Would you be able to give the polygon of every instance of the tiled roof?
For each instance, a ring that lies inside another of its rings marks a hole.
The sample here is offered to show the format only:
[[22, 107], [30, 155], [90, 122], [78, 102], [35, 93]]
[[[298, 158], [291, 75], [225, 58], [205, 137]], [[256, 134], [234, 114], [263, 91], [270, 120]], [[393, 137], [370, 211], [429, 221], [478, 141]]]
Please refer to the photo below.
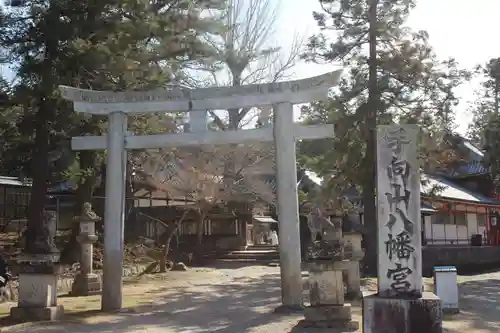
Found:
[[433, 213], [437, 211], [431, 206], [427, 204], [423, 203], [421, 203], [421, 212], [424, 213]]
[[458, 151], [464, 160], [459, 166], [453, 169], [443, 172], [452, 177], [459, 177], [477, 175], [486, 174], [490, 171], [486, 168], [483, 163], [484, 159], [484, 152], [480, 148], [475, 145], [469, 140], [462, 136], [457, 134], [450, 134], [449, 136], [451, 145]]
[[14, 177], [10, 177], [0, 176], [0, 185], [22, 186], [31, 186], [31, 181], [26, 181], [28, 182], [23, 181], [18, 178]]
[[470, 158], [476, 161], [482, 161], [484, 157], [484, 152], [473, 144], [468, 140], [467, 139], [463, 139], [463, 145], [468, 151], [469, 149], [469, 154]]
[[481, 161], [472, 161], [468, 163], [463, 163], [456, 168], [448, 172], [444, 172], [447, 176], [452, 177], [458, 177], [478, 175], [488, 174], [489, 170], [485, 167]]
[[421, 190], [422, 194], [426, 194], [435, 187], [439, 187], [441, 190], [435, 194], [439, 197], [460, 201], [474, 202], [480, 204], [496, 205], [500, 205], [500, 201], [486, 197], [480, 194], [473, 192], [453, 183], [452, 182], [441, 177], [428, 175], [422, 175], [423, 179], [426, 180], [425, 185], [421, 185]]

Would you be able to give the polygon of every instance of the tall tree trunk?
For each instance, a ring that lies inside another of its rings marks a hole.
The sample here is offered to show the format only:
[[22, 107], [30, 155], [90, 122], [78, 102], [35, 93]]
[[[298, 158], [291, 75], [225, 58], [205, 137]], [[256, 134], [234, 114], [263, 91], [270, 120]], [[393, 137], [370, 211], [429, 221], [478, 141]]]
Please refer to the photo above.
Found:
[[202, 244], [204, 232], [204, 224], [205, 214], [204, 214], [200, 212], [197, 227], [197, 245], [199, 246]]
[[[51, 34], [45, 36], [43, 58], [40, 69], [41, 69], [40, 75], [41, 79], [36, 88], [38, 97], [36, 114], [35, 119], [36, 123], [35, 128], [35, 148], [33, 154], [33, 182], [29, 207], [28, 209], [25, 252], [33, 254], [43, 252], [45, 232], [43, 224], [43, 214], [45, 206], [45, 196], [47, 189], [49, 178], [49, 170], [50, 135], [51, 125], [55, 117], [57, 105], [52, 97], [53, 92], [56, 87], [56, 83], [53, 68], [58, 52], [58, 42]], [[46, 25], [57, 27], [60, 14], [49, 7]], [[52, 1], [50, 5], [52, 8]]]
[[39, 101], [38, 109], [35, 117], [36, 121], [35, 135], [35, 148], [33, 162], [33, 185], [31, 191], [31, 197], [28, 212], [28, 219], [27, 224], [25, 252], [35, 254], [41, 250], [37, 246], [37, 237], [44, 234], [42, 219], [45, 205], [45, 196], [47, 189], [47, 184], [49, 177], [49, 161], [48, 156], [50, 149], [50, 123], [53, 113], [53, 103], [42, 95]]
[[369, 80], [368, 85], [369, 93], [367, 107], [365, 111], [365, 133], [367, 142], [365, 159], [364, 164], [367, 171], [367, 175], [363, 185], [364, 224], [368, 231], [365, 237], [365, 245], [366, 249], [365, 262], [365, 273], [372, 275], [377, 275], [377, 246], [378, 228], [376, 212], [376, 139], [377, 112], [379, 105], [380, 92], [378, 88], [377, 73], [377, 8], [378, 0], [370, 0], [369, 14], [369, 25]]
[[173, 237], [183, 222], [189, 211], [185, 210], [179, 220], [172, 226], [168, 228], [166, 232], [166, 236], [164, 244], [164, 248], [162, 257], [160, 259], [159, 267], [160, 273], [166, 272], [166, 265], [168, 257], [170, 250], [170, 245]]
[[163, 252], [159, 262], [159, 269], [160, 273], [162, 273], [166, 272], [166, 265], [168, 258], [169, 253], [170, 251], [170, 247], [171, 241], [175, 233], [178, 229], [180, 225], [181, 224], [177, 224], [173, 227], [169, 228], [166, 235]]
[[204, 247], [202, 246], [204, 233], [204, 221], [206, 216], [201, 209], [199, 213], [199, 218], [197, 226], [197, 244], [195, 252], [194, 250], [194, 255], [196, 259], [200, 262], [202, 261], [204, 253]]

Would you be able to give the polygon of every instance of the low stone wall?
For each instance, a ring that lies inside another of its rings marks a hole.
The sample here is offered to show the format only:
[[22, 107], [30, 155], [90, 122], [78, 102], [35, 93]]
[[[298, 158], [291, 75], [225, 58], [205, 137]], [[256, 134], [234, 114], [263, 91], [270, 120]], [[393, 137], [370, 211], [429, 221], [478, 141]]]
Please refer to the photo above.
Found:
[[450, 265], [455, 266], [460, 270], [461, 268], [466, 269], [474, 267], [479, 268], [482, 266], [493, 266], [497, 263], [500, 268], [500, 246], [426, 246], [422, 249], [423, 255], [423, 274], [430, 277], [434, 266], [445, 266]]
[[[72, 284], [75, 276], [66, 274], [67, 275], [60, 276], [58, 280], [57, 289], [57, 293], [65, 293], [71, 291]], [[135, 265], [128, 265], [125, 267], [123, 267], [123, 272], [122, 277], [131, 277], [136, 276], [143, 272], [149, 265], [147, 264], [139, 264]], [[102, 278], [102, 274], [103, 274], [102, 270], [95, 270], [94, 273], [98, 275]]]

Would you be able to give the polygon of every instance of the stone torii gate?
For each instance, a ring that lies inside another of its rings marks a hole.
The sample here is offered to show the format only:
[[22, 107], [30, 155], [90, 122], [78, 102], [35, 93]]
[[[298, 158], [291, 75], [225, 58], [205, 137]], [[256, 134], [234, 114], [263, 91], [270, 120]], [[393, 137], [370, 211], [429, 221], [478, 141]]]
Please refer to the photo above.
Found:
[[[302, 308], [302, 286], [297, 186], [295, 141], [299, 139], [319, 139], [333, 136], [333, 125], [306, 126], [295, 124], [293, 118], [293, 104], [305, 103], [326, 98], [330, 88], [338, 84], [341, 70], [330, 73], [307, 79], [293, 81], [232, 87], [193, 89], [160, 89], [144, 92], [117, 92], [85, 90], [66, 86], [60, 86], [63, 98], [74, 102], [74, 111], [83, 113], [108, 116], [108, 133], [104, 136], [93, 136], [73, 137], [72, 142], [72, 150], [100, 150], [107, 149], [107, 166], [104, 225], [104, 250], [103, 283], [101, 305], [104, 311], [120, 309], [122, 305], [122, 280], [125, 184], [126, 162], [126, 149], [163, 148], [207, 144], [222, 144], [265, 141], [274, 141], [276, 150], [277, 186], [277, 207], [280, 233], [279, 244], [281, 275], [282, 304], [284, 308]], [[127, 115], [180, 111], [189, 112], [199, 123], [201, 114], [209, 110], [221, 110], [251, 107], [262, 105], [274, 105], [274, 126], [256, 129], [240, 130], [216, 131], [199, 130], [200, 124], [196, 124], [197, 130], [189, 133], [134, 136], [127, 132]]]

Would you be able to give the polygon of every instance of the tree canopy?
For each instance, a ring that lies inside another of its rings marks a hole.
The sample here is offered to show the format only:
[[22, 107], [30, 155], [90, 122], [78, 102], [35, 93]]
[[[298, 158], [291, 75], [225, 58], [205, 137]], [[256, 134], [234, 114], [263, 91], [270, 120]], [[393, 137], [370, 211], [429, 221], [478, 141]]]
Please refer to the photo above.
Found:
[[[376, 125], [397, 122], [420, 124], [422, 129], [422, 155], [427, 163], [432, 154], [441, 150], [435, 148], [442, 131], [450, 129], [453, 118], [453, 108], [457, 102], [454, 90], [468, 74], [459, 68], [454, 59], [439, 61], [428, 42], [428, 34], [424, 31], [413, 31], [404, 25], [415, 2], [411, 0], [375, 0], [367, 1], [345, 0], [319, 0], [323, 11], [312, 13], [322, 32], [310, 38], [303, 58], [309, 61], [340, 64], [345, 70], [344, 76], [328, 101], [316, 103], [302, 110], [306, 122], [332, 122], [336, 124], [336, 138], [319, 143], [302, 143], [300, 148], [303, 161], [311, 168], [325, 178], [334, 198], [344, 189], [354, 186], [361, 188], [365, 223], [369, 236], [365, 239], [368, 253], [365, 263], [370, 274], [376, 272], [376, 197], [375, 188], [376, 166], [375, 137]], [[324, 151], [314, 156], [310, 153]]]
[[320, 142], [305, 142], [301, 144], [302, 159], [314, 170], [325, 176], [335, 175], [335, 184], [344, 186], [361, 185], [366, 178], [363, 165], [367, 142], [373, 129], [366, 128], [365, 114], [372, 108], [377, 108], [377, 122], [381, 124], [399, 122], [419, 124], [422, 129], [422, 153], [427, 161], [438, 150], [434, 141], [438, 143], [445, 131], [453, 129], [454, 106], [459, 102], [453, 90], [468, 78], [468, 73], [460, 68], [454, 58], [443, 61], [438, 59], [428, 42], [428, 34], [424, 31], [412, 31], [404, 24], [415, 2], [404, 0], [380, 0], [377, 7], [376, 36], [376, 79], [379, 96], [375, 105], [368, 104], [369, 84], [369, 56], [366, 50], [370, 47], [369, 32], [370, 24], [368, 14], [369, 8], [366, 2], [325, 0], [320, 3], [324, 11], [313, 14], [322, 32], [309, 38], [308, 48], [303, 57], [309, 61], [340, 64], [346, 70], [338, 88], [334, 90], [328, 101], [315, 103], [302, 109], [304, 121], [310, 123], [336, 123], [336, 139]]
[[[15, 102], [7, 107], [16, 112], [15, 124], [22, 139], [12, 140], [12, 144], [20, 144], [12, 151], [26, 151], [28, 156], [22, 172], [34, 179], [28, 221], [28, 230], [34, 235], [43, 210], [45, 192], [52, 175], [59, 175], [78, 158], [80, 168], [79, 175], [82, 198], [91, 195], [96, 173], [100, 168], [101, 156], [94, 152], [81, 152], [77, 156], [69, 151], [69, 138], [74, 135], [100, 134], [105, 120], [98, 117], [88, 117], [74, 113], [69, 103], [60, 99], [57, 87], [62, 84], [91, 89], [104, 90], [145, 89], [152, 86], [163, 86], [174, 77], [184, 75], [184, 69], [190, 64], [210, 55], [205, 39], [206, 35], [217, 31], [221, 26], [216, 17], [203, 14], [205, 10], [219, 10], [224, 4], [223, 0], [143, 1], [136, 0], [74, 1], [31, 0], [22, 2], [19, 7], [3, 9], [0, 16], [0, 48], [14, 68], [16, 79], [12, 97]], [[144, 118], [132, 119], [141, 122]]]
[[489, 168], [491, 173], [496, 193], [498, 194], [500, 190], [500, 98], [500, 58], [494, 58], [489, 60], [486, 64], [477, 66], [475, 70], [475, 74], [480, 80], [480, 87], [476, 92], [476, 97], [469, 107], [469, 111], [474, 115], [468, 131], [469, 136], [472, 141], [481, 146], [485, 151], [485, 166]]

